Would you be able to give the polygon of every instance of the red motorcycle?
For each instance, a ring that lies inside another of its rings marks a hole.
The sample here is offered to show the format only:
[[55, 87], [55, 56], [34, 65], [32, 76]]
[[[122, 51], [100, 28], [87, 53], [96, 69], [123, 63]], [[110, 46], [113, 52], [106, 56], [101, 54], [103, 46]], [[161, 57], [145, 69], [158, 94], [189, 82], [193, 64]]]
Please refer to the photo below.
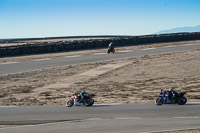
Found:
[[94, 103], [94, 99], [93, 99], [95, 95], [96, 94], [89, 94], [86, 96], [85, 96], [82, 98], [79, 96], [75, 94], [74, 93], [71, 97], [71, 98], [66, 104], [66, 106], [70, 107], [75, 106], [92, 106]]

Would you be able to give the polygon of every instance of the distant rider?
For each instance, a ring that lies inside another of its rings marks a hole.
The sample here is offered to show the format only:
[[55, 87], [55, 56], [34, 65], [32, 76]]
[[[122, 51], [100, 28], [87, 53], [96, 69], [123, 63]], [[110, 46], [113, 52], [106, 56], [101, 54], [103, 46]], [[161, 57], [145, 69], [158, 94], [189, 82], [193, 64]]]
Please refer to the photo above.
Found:
[[113, 42], [111, 42], [108, 47], [108, 49], [112, 49], [110, 50], [114, 49]]

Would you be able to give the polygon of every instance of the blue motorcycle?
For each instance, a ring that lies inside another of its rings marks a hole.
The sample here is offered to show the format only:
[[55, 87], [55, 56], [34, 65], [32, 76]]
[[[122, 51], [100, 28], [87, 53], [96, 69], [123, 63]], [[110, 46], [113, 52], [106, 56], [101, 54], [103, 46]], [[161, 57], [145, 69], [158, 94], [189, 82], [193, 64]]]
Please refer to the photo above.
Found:
[[169, 97], [168, 92], [164, 91], [163, 92], [162, 88], [159, 96], [156, 100], [156, 102], [155, 100], [156, 105], [169, 104], [174, 104], [183, 105], [187, 102], [187, 98], [183, 96], [187, 93], [183, 92], [174, 94], [176, 95], [172, 97]]

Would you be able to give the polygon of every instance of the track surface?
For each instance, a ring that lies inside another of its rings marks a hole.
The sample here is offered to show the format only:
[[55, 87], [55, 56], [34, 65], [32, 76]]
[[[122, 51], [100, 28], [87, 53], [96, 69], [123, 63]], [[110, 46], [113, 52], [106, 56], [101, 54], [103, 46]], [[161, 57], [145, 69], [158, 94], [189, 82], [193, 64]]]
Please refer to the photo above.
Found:
[[[175, 105], [167, 105], [157, 106], [153, 104], [131, 105], [95, 105], [92, 107], [70, 107], [72, 108], [62, 106], [52, 107], [51, 106], [45, 107], [0, 107], [0, 124], [11, 124], [24, 125], [20, 127], [10, 128], [4, 128], [0, 129], [0, 133], [48, 133], [62, 133], [66, 132], [73, 133], [85, 132], [90, 133], [128, 133], [148, 132], [157, 131], [170, 130], [185, 129], [200, 128], [200, 116], [199, 112], [200, 108], [200, 103], [190, 103], [181, 106]], [[31, 126], [24, 126], [26, 125], [33, 125]]]
[[117, 51], [117, 53], [115, 54], [109, 54], [109, 55], [105, 53], [98, 53], [90, 55], [83, 56], [79, 55], [69, 56], [58, 58], [52, 59], [52, 58], [33, 60], [34, 61], [20, 62], [14, 62], [0, 63], [0, 75], [5, 75], [13, 73], [17, 73], [29, 71], [33, 71], [35, 70], [49, 68], [56, 67], [60, 67], [68, 65], [82, 64], [87, 63], [91, 63], [101, 61], [116, 59], [123, 58], [135, 57], [140, 56], [158, 54], [170, 52], [180, 51], [187, 50], [191, 50], [200, 48], [200, 44], [194, 44], [196, 45], [190, 44], [185, 44], [187, 45], [172, 46], [168, 46], [160, 48], [150, 48], [137, 50], [131, 51], [133, 50], [125, 51]]
[[[147, 132], [168, 130], [189, 129], [200, 128], [200, 112], [199, 114], [200, 106], [199, 102], [194, 104], [191, 103], [184, 106], [171, 105], [167, 105], [159, 106], [147, 104], [137, 105], [96, 105], [93, 107], [75, 107], [69, 108], [60, 106], [54, 107], [49, 106], [45, 107], [0, 107], [0, 124], [3, 125], [23, 125], [23, 126], [11, 128], [4, 128], [0, 129], [0, 133], [33, 133], [37, 132], [42, 133], [61, 133], [65, 132], [76, 133], [82, 132], [95, 133], [126, 133], [126, 132], [130, 133]], [[188, 44], [186, 45], [178, 46], [174, 46], [159, 48], [153, 48], [130, 51], [118, 51], [118, 53], [108, 55], [103, 53], [99, 53], [91, 55], [85, 56], [79, 56], [79, 55], [68, 57], [52, 59], [35, 60], [26, 62], [20, 62], [0, 63], [0, 75], [30, 71], [47, 68], [78, 64], [102, 61], [107, 60], [140, 56], [157, 54], [171, 52], [186, 50], [192, 50], [200, 48], [200, 45], [192, 45]]]

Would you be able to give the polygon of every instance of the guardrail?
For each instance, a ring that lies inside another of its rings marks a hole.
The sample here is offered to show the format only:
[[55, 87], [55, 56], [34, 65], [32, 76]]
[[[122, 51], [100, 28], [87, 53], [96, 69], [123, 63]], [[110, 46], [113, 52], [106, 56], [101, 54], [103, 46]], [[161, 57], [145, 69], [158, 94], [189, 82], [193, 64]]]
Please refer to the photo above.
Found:
[[200, 32], [196, 32], [192, 33], [179, 33], [154, 35], [136, 36], [111, 36], [115, 38], [109, 39], [89, 40], [69, 41], [49, 42], [43, 42], [31, 43], [23, 45], [9, 46], [1, 46], [0, 49], [0, 57], [16, 56], [23, 55], [41, 54], [48, 53], [63, 52], [81, 50], [95, 49], [102, 48], [107, 48], [108, 44], [112, 41], [116, 47], [131, 46], [137, 45], [144, 44], [144, 45], [152, 43], [171, 42], [179, 41], [194, 40], [199, 40], [200, 38]]

